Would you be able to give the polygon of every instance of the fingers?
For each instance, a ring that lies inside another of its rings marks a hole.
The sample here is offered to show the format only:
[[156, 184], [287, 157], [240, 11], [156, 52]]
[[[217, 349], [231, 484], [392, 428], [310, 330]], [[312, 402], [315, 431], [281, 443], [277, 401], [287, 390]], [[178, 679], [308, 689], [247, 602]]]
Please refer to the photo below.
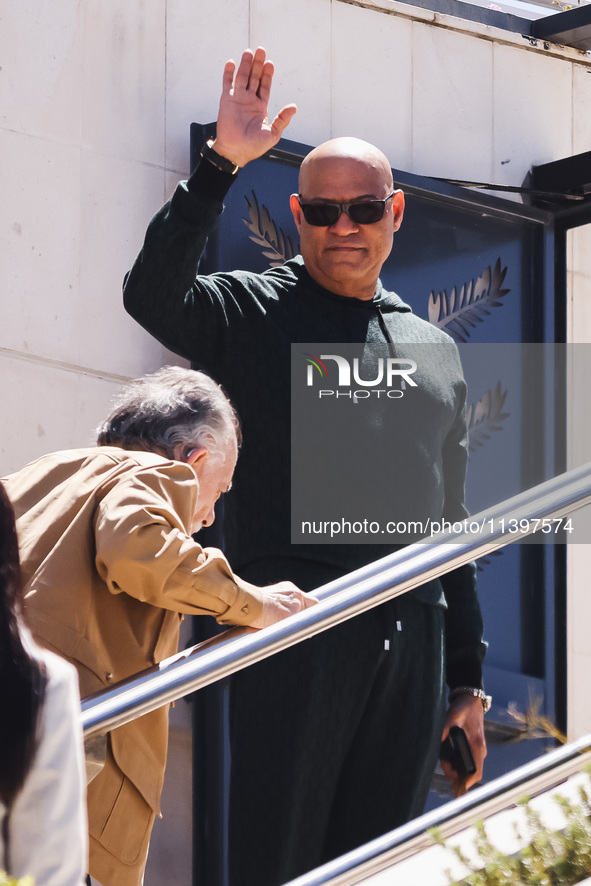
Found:
[[446, 720], [442, 735], [442, 742], [447, 736], [452, 725], [460, 726], [464, 731], [469, 744], [476, 768], [473, 774], [462, 778], [447, 759], [441, 760], [441, 767], [446, 778], [451, 782], [455, 797], [460, 796], [473, 786], [479, 783], [483, 776], [483, 766], [487, 751], [484, 730], [484, 714], [480, 699], [468, 695], [458, 697], [453, 703], [447, 713]]
[[266, 50], [262, 47], [257, 47], [254, 53], [248, 48], [243, 53], [237, 71], [234, 60], [228, 60], [224, 69], [223, 85], [225, 90], [233, 87], [235, 91], [249, 91], [255, 94], [268, 103], [274, 71], [274, 64], [266, 58]]
[[466, 791], [472, 787], [479, 784], [482, 780], [483, 775], [482, 771], [478, 772], [468, 777], [465, 781], [465, 787]]
[[316, 604], [319, 600], [305, 593], [296, 587], [292, 586], [280, 591], [276, 595], [276, 601], [278, 605], [285, 609], [288, 614], [294, 614], [300, 611]]
[[468, 788], [479, 783], [483, 777], [484, 763], [487, 753], [486, 743], [477, 738], [472, 740], [470, 742], [473, 755], [476, 766], [476, 772], [468, 778], [467, 783]]
[[446, 779], [449, 781], [455, 798], [463, 795], [467, 793], [468, 789], [475, 781], [472, 779], [465, 779], [458, 774], [449, 761], [445, 760], [440, 761], [441, 768]]
[[267, 90], [267, 101], [269, 96], [274, 68], [273, 63], [266, 60], [266, 50], [262, 47], [258, 47], [255, 51], [251, 66], [247, 87], [250, 91], [259, 95], [264, 78]]
[[289, 614], [294, 614], [300, 611], [304, 608], [303, 600], [300, 593], [291, 592], [282, 597], [278, 602], [281, 607]]
[[269, 101], [274, 71], [274, 65], [272, 61], [267, 60], [262, 67], [260, 74], [257, 78], [252, 77], [249, 86], [267, 105]]
[[275, 117], [271, 125], [271, 129], [275, 135], [279, 138], [297, 111], [297, 107], [294, 103], [283, 107]]
[[261, 156], [276, 144], [296, 111], [296, 106], [292, 104], [284, 106], [270, 125], [268, 119], [268, 108], [275, 65], [267, 58], [266, 49], [258, 46], [254, 53], [249, 49], [245, 50], [238, 65], [231, 59], [226, 62], [223, 75], [223, 87], [217, 122], [216, 151], [240, 167]]
[[262, 613], [256, 621], [251, 623], [251, 627], [260, 628], [267, 627], [287, 617], [316, 604], [318, 600], [312, 596], [303, 592], [290, 582], [282, 582], [277, 585], [265, 588], [266, 595], [264, 600]]
[[319, 599], [310, 594], [303, 594], [303, 608], [309, 608], [313, 606], [319, 604]]
[[232, 89], [236, 65], [233, 59], [229, 59], [225, 64], [223, 72], [222, 85], [222, 91], [224, 95], [228, 95]]
[[305, 593], [298, 589], [295, 595], [295, 600], [297, 607], [292, 611], [297, 612], [309, 608], [315, 605], [319, 602], [317, 598], [309, 594]]
[[469, 786], [468, 782], [461, 779], [457, 779], [452, 785], [453, 792], [455, 799], [466, 794]]
[[236, 73], [234, 85], [235, 89], [247, 89], [249, 81], [254, 55], [250, 49], [246, 49], [243, 53]]

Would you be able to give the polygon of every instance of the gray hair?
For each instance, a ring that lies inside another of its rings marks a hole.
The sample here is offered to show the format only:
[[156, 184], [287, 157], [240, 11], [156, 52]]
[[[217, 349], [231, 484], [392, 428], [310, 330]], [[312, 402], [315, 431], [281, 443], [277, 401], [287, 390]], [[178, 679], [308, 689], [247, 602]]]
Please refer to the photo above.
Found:
[[170, 366], [130, 382], [115, 400], [113, 413], [97, 428], [97, 444], [101, 446], [112, 445], [127, 449], [137, 449], [160, 452], [168, 458], [186, 460], [192, 449], [203, 447], [213, 454], [223, 454], [233, 436], [239, 446], [241, 442], [240, 424], [236, 411], [219, 385], [203, 372]]

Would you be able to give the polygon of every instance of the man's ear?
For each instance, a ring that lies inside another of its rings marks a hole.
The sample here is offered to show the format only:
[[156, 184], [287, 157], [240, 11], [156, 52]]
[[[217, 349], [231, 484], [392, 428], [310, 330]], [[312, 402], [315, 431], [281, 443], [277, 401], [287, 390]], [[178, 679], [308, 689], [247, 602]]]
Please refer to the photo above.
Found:
[[188, 464], [194, 467], [200, 464], [202, 464], [209, 454], [207, 448], [202, 447], [191, 450], [185, 460]]
[[290, 206], [295, 223], [299, 230], [301, 225], [303, 216], [300, 204], [299, 203], [297, 194], [292, 194], [290, 197]]
[[399, 189], [394, 192], [392, 199], [392, 206], [394, 217], [394, 231], [398, 231], [401, 225], [403, 217], [405, 205], [405, 200], [403, 191]]

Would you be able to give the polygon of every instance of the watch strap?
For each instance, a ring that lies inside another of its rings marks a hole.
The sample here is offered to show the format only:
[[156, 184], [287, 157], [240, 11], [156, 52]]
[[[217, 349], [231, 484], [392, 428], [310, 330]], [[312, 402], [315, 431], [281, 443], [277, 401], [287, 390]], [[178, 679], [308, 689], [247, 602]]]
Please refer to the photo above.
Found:
[[239, 172], [240, 167], [228, 159], [217, 153], [213, 147], [213, 140], [209, 139], [204, 145], [201, 152], [201, 156], [222, 172], [225, 172], [231, 175], [235, 175]]

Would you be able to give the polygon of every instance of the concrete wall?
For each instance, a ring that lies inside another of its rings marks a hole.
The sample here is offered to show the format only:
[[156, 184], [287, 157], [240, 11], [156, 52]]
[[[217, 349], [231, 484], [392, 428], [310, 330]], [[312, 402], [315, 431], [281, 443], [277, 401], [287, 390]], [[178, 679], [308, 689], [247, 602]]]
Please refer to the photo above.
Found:
[[[569, 418], [571, 431], [570, 438], [569, 457], [572, 465], [579, 465], [589, 458], [584, 453], [585, 446], [591, 438], [591, 411], [589, 407], [589, 379], [587, 373], [581, 371], [582, 362], [588, 363], [586, 355], [591, 344], [591, 224], [571, 230], [568, 235], [567, 259], [568, 267], [568, 337], [575, 346], [572, 359]], [[591, 596], [589, 592], [589, 565], [591, 561], [591, 545], [576, 544], [569, 547], [567, 573], [567, 651], [568, 689], [568, 735], [573, 738], [591, 734], [591, 710], [587, 698], [591, 678]], [[576, 516], [578, 526], [584, 527], [585, 538], [591, 537], [591, 507]], [[581, 359], [580, 348], [585, 348], [585, 356]], [[587, 144], [591, 146], [591, 137]]]
[[417, 173], [520, 184], [531, 166], [584, 150], [591, 144], [589, 58], [575, 50], [532, 47], [521, 36], [469, 24], [386, 0], [363, 7], [338, 0], [218, 0], [214, 5], [192, 0], [60, 0], [47, 4], [42, 0], [0, 1], [0, 152], [2, 179], [0, 210], [0, 356], [3, 414], [11, 418], [0, 440], [0, 471], [7, 471], [51, 447], [85, 443], [120, 380], [161, 365], [172, 358], [124, 314], [120, 299], [121, 280], [138, 250], [147, 221], [187, 170], [189, 122], [215, 120], [223, 61], [230, 55], [237, 57], [245, 45], [265, 44], [278, 65], [273, 106], [295, 99], [300, 108], [288, 132], [292, 139], [313, 144], [336, 134], [358, 134], [381, 145], [395, 166]]
[[[3, 417], [0, 439], [0, 476], [48, 450], [86, 444], [121, 381], [176, 359], [127, 318], [121, 305], [120, 284], [140, 245], [147, 222], [189, 167], [189, 123], [215, 120], [224, 60], [250, 45], [264, 44], [278, 66], [272, 107], [295, 100], [300, 108], [287, 134], [294, 140], [314, 144], [332, 135], [353, 134], [378, 143], [396, 167], [416, 173], [521, 185], [531, 166], [591, 148], [591, 60], [583, 53], [546, 44], [531, 45], [523, 37], [433, 14], [388, 0], [371, 0], [354, 4], [340, 0], [129, 0], [0, 0], [0, 405]], [[162, 881], [189, 884], [187, 840], [170, 841], [179, 829], [174, 824], [169, 833], [162, 824], [155, 837], [179, 863], [178, 875], [147, 874], [146, 886]], [[187, 801], [188, 779], [180, 777], [181, 788], [171, 788], [170, 810]], [[175, 762], [189, 760], [181, 722]], [[575, 601], [580, 580], [575, 572], [569, 593]], [[585, 635], [579, 639], [589, 663], [591, 646]]]

